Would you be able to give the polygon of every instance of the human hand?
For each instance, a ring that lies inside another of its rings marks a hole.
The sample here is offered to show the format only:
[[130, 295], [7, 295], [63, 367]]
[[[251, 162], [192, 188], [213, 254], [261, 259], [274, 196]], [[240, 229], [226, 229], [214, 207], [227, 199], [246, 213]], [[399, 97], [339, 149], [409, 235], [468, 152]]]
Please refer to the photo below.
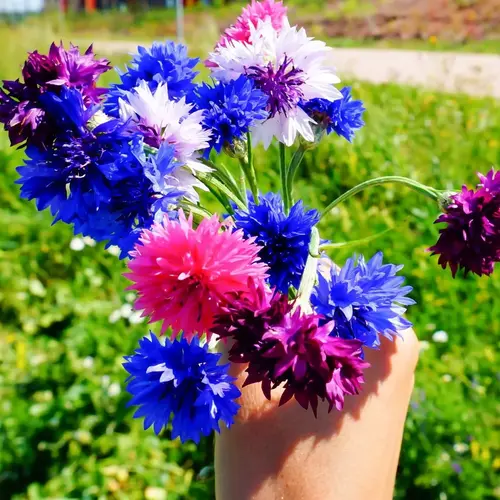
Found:
[[[216, 441], [216, 491], [218, 500], [388, 500], [392, 498], [396, 472], [407, 410], [414, 382], [414, 372], [418, 357], [418, 341], [412, 329], [402, 332], [403, 338], [392, 342], [382, 337], [381, 350], [366, 349], [366, 359], [371, 365], [365, 372], [366, 381], [361, 394], [355, 397], [347, 396], [344, 411], [327, 413], [327, 404], [319, 405], [317, 419], [293, 400], [278, 409], [279, 389], [273, 390], [273, 399], [269, 402], [264, 396], [258, 383], [242, 388], [241, 407], [235, 423], [230, 430], [223, 429]], [[240, 389], [247, 375], [241, 368], [239, 373], [233, 373]]]

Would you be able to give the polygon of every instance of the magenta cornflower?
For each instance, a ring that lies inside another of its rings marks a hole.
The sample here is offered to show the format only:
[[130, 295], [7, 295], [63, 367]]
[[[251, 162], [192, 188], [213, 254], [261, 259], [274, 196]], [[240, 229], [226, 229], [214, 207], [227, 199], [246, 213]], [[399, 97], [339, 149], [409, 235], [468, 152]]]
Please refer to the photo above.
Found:
[[270, 21], [274, 29], [278, 31], [282, 28], [287, 12], [287, 8], [283, 6], [283, 2], [275, 2], [275, 0], [266, 0], [259, 2], [252, 0], [252, 3], [243, 9], [241, 15], [237, 18], [236, 23], [226, 30], [217, 44], [225, 47], [230, 40], [235, 40], [248, 43], [250, 38], [251, 28], [256, 28], [260, 22]]
[[170, 326], [174, 336], [182, 330], [188, 340], [195, 335], [206, 333], [209, 339], [214, 316], [226, 302], [229, 294], [244, 293], [249, 290], [249, 277], [258, 281], [266, 278], [267, 266], [261, 262], [257, 255], [261, 248], [250, 239], [245, 240], [242, 231], [231, 232], [224, 227], [216, 215], [201, 221], [197, 228], [193, 227], [192, 214], [187, 220], [182, 210], [179, 211], [179, 221], [171, 220], [166, 215], [163, 222], [154, 224], [150, 230], [145, 230], [131, 255], [132, 259], [129, 263], [130, 272], [126, 276], [135, 283], [129, 288], [137, 290], [139, 297], [136, 303], [136, 308], [144, 311], [144, 315], [149, 316], [151, 322], [162, 321], [162, 334]]
[[490, 275], [494, 269], [494, 264], [500, 260], [500, 173], [492, 168], [486, 176], [478, 174], [480, 181], [475, 190], [463, 186], [461, 191], [451, 196], [445, 204], [444, 213], [439, 216], [435, 223], [444, 223], [448, 225], [440, 230], [440, 235], [436, 244], [429, 249], [433, 255], [439, 255], [438, 263], [444, 268], [449, 266], [454, 277], [459, 269], [464, 269], [465, 273], [471, 272], [480, 275]]

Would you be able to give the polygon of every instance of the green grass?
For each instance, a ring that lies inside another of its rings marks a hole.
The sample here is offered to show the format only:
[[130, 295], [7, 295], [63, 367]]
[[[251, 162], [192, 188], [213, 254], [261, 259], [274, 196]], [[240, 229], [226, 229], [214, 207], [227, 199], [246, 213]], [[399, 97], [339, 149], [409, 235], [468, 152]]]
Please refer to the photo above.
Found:
[[378, 40], [370, 39], [360, 40], [345, 38], [331, 38], [326, 41], [333, 47], [354, 48], [371, 48], [412, 50], [446, 52], [479, 53], [487, 53], [498, 54], [500, 51], [500, 39], [484, 40], [468, 40], [464, 42], [453, 42], [431, 38], [427, 40]]
[[[71, 251], [72, 229], [59, 223], [53, 226], [48, 212], [37, 212], [33, 204], [19, 199], [15, 169], [22, 161], [22, 152], [9, 149], [4, 133], [0, 137], [1, 182], [0, 187], [0, 350], [0, 490], [5, 498], [25, 499], [60, 498], [158, 499], [162, 498], [213, 499], [212, 440], [206, 438], [198, 447], [168, 440], [168, 432], [161, 439], [143, 430], [127, 408], [121, 356], [132, 352], [139, 337], [149, 328], [123, 317], [111, 322], [117, 310], [127, 313], [127, 281], [122, 276], [126, 266], [99, 246]], [[484, 280], [472, 276], [452, 279], [448, 270], [443, 271], [425, 250], [436, 240], [437, 228], [432, 224], [439, 210], [432, 203], [407, 190], [391, 185], [366, 191], [332, 213], [320, 226], [322, 236], [336, 242], [354, 240], [392, 227], [392, 231], [366, 245], [332, 252], [331, 257], [340, 264], [354, 251], [368, 255], [382, 249], [388, 261], [402, 264], [417, 304], [408, 313], [420, 338], [431, 342], [428, 350], [422, 353], [401, 456], [396, 493], [397, 499], [453, 499], [480, 500], [494, 498], [499, 436], [497, 424], [498, 394], [496, 351], [500, 338], [500, 274]], [[427, 184], [450, 189], [475, 181], [475, 173], [500, 164], [500, 105], [499, 101], [441, 94], [394, 85], [379, 86], [355, 83], [352, 92], [366, 103], [366, 126], [351, 145], [339, 138], [330, 138], [306, 156], [296, 187], [296, 196], [303, 198], [310, 207], [324, 208], [332, 198], [364, 179], [387, 174], [407, 175]], [[44, 47], [55, 31], [38, 32], [18, 25], [16, 43], [8, 43], [0, 63], [1, 77], [15, 78], [25, 50]], [[255, 151], [262, 189], [278, 189], [277, 152]], [[441, 329], [448, 332], [448, 344], [432, 343], [432, 333]], [[454, 449], [458, 442], [468, 446], [464, 453]]]

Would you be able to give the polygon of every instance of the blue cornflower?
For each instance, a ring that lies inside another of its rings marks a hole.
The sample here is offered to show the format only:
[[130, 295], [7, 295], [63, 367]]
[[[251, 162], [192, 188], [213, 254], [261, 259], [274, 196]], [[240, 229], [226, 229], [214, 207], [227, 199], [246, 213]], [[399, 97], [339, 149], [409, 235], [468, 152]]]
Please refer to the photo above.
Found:
[[39, 149], [34, 146], [28, 146], [25, 165], [18, 168], [21, 177], [17, 182], [22, 185], [21, 196], [28, 199], [36, 198], [39, 211], [50, 206], [52, 214], [65, 222], [70, 223], [77, 219], [84, 219], [89, 210], [94, 212], [110, 203], [112, 183], [141, 172], [133, 148], [140, 148], [138, 135], [133, 141], [129, 134], [125, 134], [123, 124], [117, 120], [110, 120], [98, 126], [91, 133], [86, 126], [92, 112], [85, 108], [81, 95], [77, 90], [63, 87], [59, 96], [49, 92], [44, 95], [44, 102], [49, 112], [53, 113], [59, 127], [58, 134], [52, 146], [47, 149]]
[[125, 357], [124, 368], [131, 374], [128, 379], [127, 391], [133, 396], [128, 406], [139, 406], [133, 417], [144, 418], [144, 429], [152, 427], [157, 435], [172, 420], [172, 438], [180, 437], [182, 443], [190, 439], [198, 443], [202, 434], [207, 436], [214, 430], [220, 433], [219, 420], [223, 421], [227, 427], [231, 426], [239, 407], [235, 401], [241, 394], [232, 381], [236, 379], [228, 375], [228, 364], [218, 365], [222, 354], [209, 352], [207, 344], [201, 346], [197, 338], [193, 338], [190, 343], [185, 339], [171, 341], [167, 338], [163, 346], [153, 333], [150, 339], [146, 337], [139, 341], [139, 348], [134, 355]]
[[180, 200], [185, 193], [181, 185], [174, 175], [176, 171], [180, 166], [175, 157], [175, 148], [171, 145], [164, 143], [156, 154], [141, 159], [144, 175], [125, 179], [114, 186], [112, 200], [110, 206], [110, 213], [114, 214], [120, 224], [113, 236], [104, 238], [109, 240], [109, 245], [115, 245], [121, 247], [121, 258], [128, 256], [129, 251], [133, 249], [143, 229], [149, 229], [154, 222], [160, 222], [166, 214], [171, 219], [177, 219], [177, 211]]
[[362, 100], [352, 100], [351, 87], [344, 87], [341, 91], [343, 98], [335, 101], [330, 101], [325, 99], [317, 98], [308, 101], [303, 105], [303, 109], [315, 120], [317, 124], [329, 134], [333, 132], [343, 137], [351, 143], [357, 130], [365, 125], [362, 116], [365, 109]]
[[63, 86], [62, 87], [59, 95], [52, 92], [46, 92], [39, 97], [39, 100], [44, 109], [45, 113], [49, 116], [53, 122], [54, 126], [52, 131], [57, 135], [66, 132], [71, 132], [80, 135], [84, 135], [88, 132], [86, 126], [91, 117], [95, 114], [98, 109], [98, 105], [94, 105], [87, 108], [84, 103], [83, 97], [79, 91]]
[[[205, 83], [197, 88], [193, 96], [193, 101], [198, 110], [204, 110], [204, 127], [211, 131], [212, 137], [209, 143], [210, 148], [214, 148], [219, 154], [225, 144], [232, 145], [234, 140], [242, 138], [257, 121], [266, 119], [269, 113], [266, 111], [267, 101], [266, 95], [255, 87], [252, 80], [243, 75], [238, 78], [227, 83], [219, 82], [211, 86]], [[207, 154], [211, 149], [206, 149]]]
[[183, 192], [178, 186], [169, 186], [166, 180], [177, 166], [172, 146], [167, 145], [152, 159], [145, 158], [142, 137], [137, 134], [130, 134], [126, 125], [118, 120], [109, 120], [89, 131], [87, 123], [96, 109], [87, 109], [78, 90], [63, 87], [59, 95], [48, 92], [43, 95], [44, 105], [48, 113], [53, 115], [58, 128], [57, 136], [50, 148], [44, 150], [30, 144], [26, 151], [28, 158], [18, 170], [21, 176], [17, 183], [21, 184], [21, 197], [35, 200], [39, 211], [49, 207], [56, 220], [74, 225], [74, 231], [101, 241], [106, 240], [121, 247], [125, 256], [134, 244], [142, 228], [151, 226], [156, 214], [175, 205]]
[[126, 98], [127, 92], [136, 87], [140, 80], [145, 80], [153, 93], [156, 89], [159, 83], [166, 83], [168, 87], [169, 99], [178, 100], [192, 92], [195, 86], [193, 80], [198, 73], [194, 68], [199, 63], [199, 58], [188, 58], [187, 46], [170, 41], [164, 43], [156, 42], [149, 48], [139, 46], [138, 51], [124, 73], [120, 74], [121, 83], [111, 85], [106, 100], [104, 107], [106, 113], [112, 116], [118, 116], [118, 98]]
[[264, 195], [259, 195], [259, 206], [255, 203], [253, 197], [249, 195], [248, 211], [236, 210], [233, 217], [237, 229], [242, 229], [246, 237], [255, 237], [258, 245], [262, 246], [259, 256], [270, 268], [268, 272], [270, 285], [277, 288], [281, 293], [287, 293], [290, 285], [298, 289], [308, 255], [308, 250], [312, 228], [319, 220], [319, 213], [315, 210], [305, 211], [301, 200], [291, 208], [289, 215], [285, 214], [283, 202], [279, 194], [269, 193]]
[[367, 263], [363, 257], [348, 259], [341, 271], [332, 265], [329, 276], [318, 274], [318, 284], [315, 288], [311, 297], [311, 303], [316, 312], [322, 315], [328, 320], [336, 320], [332, 334], [346, 339], [353, 338], [360, 340], [368, 347], [377, 348], [380, 344], [379, 333], [390, 339], [400, 331], [409, 328], [412, 324], [403, 317], [407, 306], [416, 303], [406, 295], [413, 289], [409, 286], [402, 286], [405, 278], [395, 274], [403, 267], [390, 264], [382, 264], [383, 256], [382, 252], [377, 252]]

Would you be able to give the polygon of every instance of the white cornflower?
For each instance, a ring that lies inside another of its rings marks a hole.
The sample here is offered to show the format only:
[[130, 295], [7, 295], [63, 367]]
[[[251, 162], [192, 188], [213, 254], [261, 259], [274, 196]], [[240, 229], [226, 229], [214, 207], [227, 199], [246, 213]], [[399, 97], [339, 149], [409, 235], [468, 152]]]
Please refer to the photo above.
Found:
[[232, 40], [227, 42], [227, 46], [218, 46], [209, 58], [214, 78], [223, 81], [229, 81], [237, 78], [241, 75], [247, 75], [268, 98], [269, 118], [255, 126], [252, 132], [256, 142], [261, 142], [266, 149], [270, 144], [273, 136], [289, 147], [299, 134], [307, 141], [315, 141], [312, 126], [314, 122], [298, 104], [316, 98], [332, 100], [342, 99], [342, 93], [333, 85], [340, 82], [331, 63], [334, 51], [323, 42], [308, 37], [304, 29], [290, 26], [286, 18], [281, 29], [278, 33], [270, 21], [260, 23], [257, 28], [250, 26], [251, 34], [249, 43]]
[[199, 181], [193, 176], [198, 172], [211, 172], [210, 168], [200, 161], [200, 151], [208, 147], [211, 133], [202, 127], [203, 111], [193, 111], [193, 105], [186, 103], [185, 98], [175, 101], [169, 99], [167, 83], [159, 84], [154, 94], [150, 89], [146, 82], [142, 81], [132, 91], [127, 92], [126, 99], [119, 98], [120, 117], [124, 120], [131, 120], [144, 136], [145, 142], [149, 145], [160, 149], [159, 156], [163, 145], [173, 147], [175, 159], [180, 166], [168, 175], [173, 179], [172, 186], [182, 190], [186, 190], [186, 196], [196, 200], [199, 198], [194, 191], [193, 186], [201, 187]]

